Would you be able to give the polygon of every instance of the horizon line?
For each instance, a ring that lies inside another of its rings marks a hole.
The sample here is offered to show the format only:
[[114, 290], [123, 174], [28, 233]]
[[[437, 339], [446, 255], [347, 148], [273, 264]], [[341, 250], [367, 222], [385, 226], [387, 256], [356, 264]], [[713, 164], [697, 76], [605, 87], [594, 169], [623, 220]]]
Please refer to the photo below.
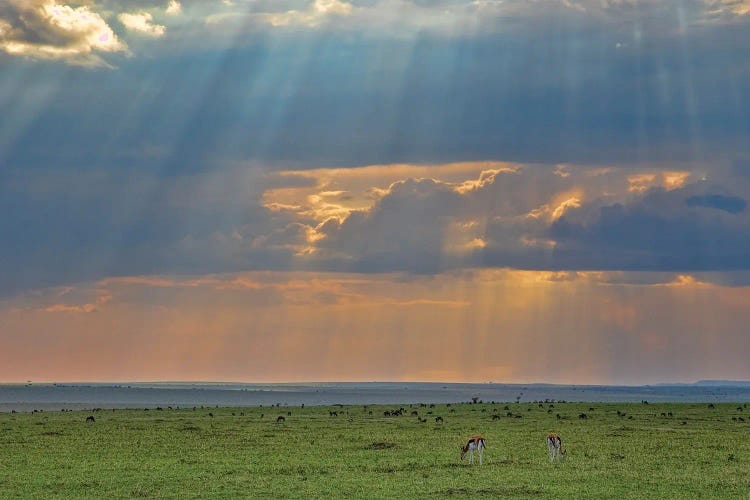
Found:
[[215, 380], [111, 380], [98, 381], [90, 380], [36, 381], [31, 380], [23, 381], [0, 381], [0, 386], [11, 385], [81, 385], [89, 384], [104, 385], [151, 384], [235, 385], [310, 385], [343, 384], [426, 384], [439, 385], [443, 384], [458, 385], [483, 385], [528, 386], [537, 385], [556, 386], [589, 387], [605, 386], [614, 387], [644, 387], [658, 385], [691, 385], [715, 383], [726, 385], [736, 384], [741, 385], [750, 384], [750, 380], [722, 379], [700, 379], [691, 381], [660, 381], [645, 383], [623, 384], [601, 383], [567, 383], [538, 381], [534, 382], [508, 382], [486, 381], [482, 382], [470, 381], [424, 381], [416, 380], [402, 381], [380, 380], [310, 381], [237, 381]]

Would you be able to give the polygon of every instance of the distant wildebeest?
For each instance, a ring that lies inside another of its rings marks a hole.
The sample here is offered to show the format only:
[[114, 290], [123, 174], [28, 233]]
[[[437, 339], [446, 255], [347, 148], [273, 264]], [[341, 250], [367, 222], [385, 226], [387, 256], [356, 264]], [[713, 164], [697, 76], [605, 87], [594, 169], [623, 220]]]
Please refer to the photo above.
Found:
[[95, 421], [95, 420], [94, 416], [89, 416], [86, 418], [86, 422], [89, 423], [89, 422], [94, 423]]
[[339, 414], [335, 411], [329, 411], [329, 416], [332, 417], [337, 417], [338, 415]]
[[211, 412], [209, 412], [208, 416], [212, 418], [214, 417], [213, 413]]
[[285, 417], [280, 415], [280, 416], [277, 417], [276, 421], [277, 423], [284, 422], [285, 422]]
[[493, 414], [492, 416], [492, 420], [499, 420], [501, 417], [497, 414]]
[[419, 412], [415, 410], [411, 412], [411, 415], [414, 416], [418, 416], [419, 414]]
[[435, 422], [438, 423], [443, 423], [444, 421], [442, 417], [441, 416], [437, 416], [436, 418], [435, 416]]
[[587, 419], [588, 417], [589, 416], [585, 413], [582, 413], [578, 415], [579, 419]]
[[287, 416], [291, 416], [292, 414], [292, 413], [290, 410], [288, 413], [287, 411]]

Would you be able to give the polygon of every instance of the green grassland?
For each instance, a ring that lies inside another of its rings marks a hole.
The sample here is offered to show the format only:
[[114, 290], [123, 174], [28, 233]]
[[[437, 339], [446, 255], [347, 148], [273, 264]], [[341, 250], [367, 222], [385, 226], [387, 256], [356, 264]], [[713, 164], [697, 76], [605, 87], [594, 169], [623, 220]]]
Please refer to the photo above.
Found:
[[[0, 498], [56, 497], [61, 498], [173, 497], [234, 498], [415, 498], [419, 497], [512, 498], [750, 498], [750, 408], [735, 404], [634, 404], [568, 403], [519, 403], [320, 407], [277, 407], [134, 410], [0, 414]], [[459, 447], [474, 432], [486, 435], [485, 466], [471, 466], [459, 460]], [[565, 462], [550, 464], [544, 439], [549, 431], [559, 432], [568, 451]], [[404, 416], [385, 417], [383, 411], [405, 407]], [[88, 414], [96, 417], [96, 423], [86, 423]], [[435, 423], [435, 416], [441, 416], [445, 423]], [[412, 410], [428, 421], [420, 422]]]

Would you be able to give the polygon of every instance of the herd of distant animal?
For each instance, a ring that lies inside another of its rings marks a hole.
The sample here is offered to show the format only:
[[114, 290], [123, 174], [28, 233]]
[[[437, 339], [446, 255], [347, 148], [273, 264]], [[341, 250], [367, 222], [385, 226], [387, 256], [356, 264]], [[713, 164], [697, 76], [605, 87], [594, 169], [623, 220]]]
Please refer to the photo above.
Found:
[[[468, 440], [461, 448], [460, 459], [463, 460], [468, 453], [469, 457], [468, 463], [474, 466], [474, 452], [476, 451], [479, 458], [479, 464], [483, 466], [483, 456], [486, 445], [486, 438], [481, 435], [473, 435]], [[551, 462], [564, 459], [566, 455], [566, 451], [563, 447], [561, 437], [556, 433], [552, 432], [547, 435], [546, 440], [550, 461]], [[383, 412], [383, 416], [402, 416], [406, 410], [402, 407], [397, 410], [387, 410]], [[424, 423], [428, 420], [420, 417], [418, 411], [412, 411], [411, 415], [417, 417], [420, 422]], [[89, 415], [86, 419], [86, 423], [95, 423], [96, 419], [93, 415]], [[279, 415], [276, 420], [277, 423], [285, 422], [285, 416]], [[443, 423], [444, 421], [441, 416], [435, 416], [435, 423]], [[338, 411], [329, 411], [329, 416], [334, 417], [338, 416]], [[208, 413], [209, 417], [214, 417], [213, 413]], [[434, 408], [435, 404], [431, 404], [429, 408]], [[292, 412], [287, 412], [287, 416], [291, 416]], [[261, 414], [262, 419], [266, 414]], [[95, 411], [101, 411], [98, 407]], [[156, 410], [163, 410], [160, 407]], [[173, 409], [170, 405], [169, 409]]]
[[[477, 452], [479, 459], [479, 464], [483, 466], [483, 456], [486, 445], [486, 438], [481, 435], [473, 435], [468, 440], [461, 448], [461, 452], [460, 457], [462, 461], [468, 453], [470, 466], [474, 464], [474, 452]], [[547, 435], [546, 440], [550, 462], [559, 461], [564, 459], [566, 455], [566, 451], [563, 446], [561, 437], [556, 433], [552, 432]], [[403, 407], [396, 410], [386, 410], [382, 413], [386, 417], [395, 417], [404, 415], [406, 411]], [[428, 419], [420, 417], [418, 411], [412, 411], [411, 415], [416, 416], [421, 423], [426, 423]], [[280, 415], [275, 419], [278, 424], [286, 421], [285, 416]], [[91, 415], [86, 418], [86, 423], [95, 423], [95, 417]], [[435, 423], [443, 423], [444, 421], [441, 416], [435, 416]], [[338, 411], [329, 411], [329, 417], [338, 417]], [[578, 417], [582, 419], [588, 418], [588, 414], [582, 413]], [[668, 416], [671, 417], [673, 413], [661, 413], [662, 417]], [[736, 421], [745, 421], [740, 417], [732, 417]], [[618, 416], [624, 417], [625, 413], [617, 411]], [[740, 411], [747, 407], [746, 403], [743, 407], [736, 408]], [[714, 404], [709, 404], [708, 408], [715, 408]], [[517, 416], [509, 412], [507, 416]], [[476, 397], [471, 403], [477, 403]], [[429, 407], [434, 408], [435, 404], [430, 404]], [[102, 411], [99, 407], [93, 411]], [[287, 416], [291, 416], [292, 412], [287, 412]], [[648, 404], [648, 401], [642, 401], [643, 404]], [[213, 413], [207, 414], [213, 418]], [[156, 410], [163, 410], [160, 406]], [[262, 419], [266, 414], [261, 414]], [[193, 411], [197, 408], [193, 406]], [[244, 411], [240, 414], [244, 416]], [[372, 414], [371, 409], [368, 413]], [[494, 420], [497, 416], [493, 415]], [[172, 409], [171, 405], [168, 409]], [[367, 409], [367, 405], [363, 408]]]
[[[473, 435], [468, 440], [461, 448], [461, 452], [460, 457], [462, 461], [467, 454], [469, 455], [469, 464], [474, 465], [474, 452], [476, 451], [479, 457], [479, 464], [483, 465], [483, 454], [486, 447], [486, 438], [481, 435]], [[563, 448], [562, 439], [557, 433], [552, 432], [547, 435], [546, 440], [550, 461], [551, 462], [564, 459], [567, 451]], [[403, 407], [396, 410], [384, 410], [383, 415], [387, 417], [395, 417], [404, 415], [406, 411]], [[426, 423], [428, 419], [420, 417], [419, 411], [412, 411], [411, 415], [416, 416], [420, 423]], [[94, 415], [90, 415], [85, 418], [87, 424], [96, 422]], [[276, 423], [283, 423], [286, 419], [284, 415], [279, 415], [276, 419]], [[329, 411], [329, 417], [338, 417], [339, 411]], [[739, 422], [745, 422], [744, 418], [734, 416], [731, 420]], [[444, 421], [441, 416], [435, 416], [435, 423], [443, 423]], [[662, 413], [660, 417], [673, 417], [672, 412]], [[738, 406], [736, 410], [741, 411], [747, 408], [747, 403], [742, 406]], [[627, 414], [618, 410], [617, 415], [624, 418]], [[579, 418], [584, 419], [588, 418], [588, 414], [580, 413]], [[507, 416], [519, 418], [521, 416], [508, 412]], [[708, 404], [708, 409], [715, 409], [715, 404]], [[477, 398], [472, 398], [472, 403], [478, 403]], [[493, 414], [493, 420], [499, 418], [499, 415]], [[102, 411], [102, 408], [96, 408], [92, 411]], [[208, 416], [212, 418], [215, 417], [211, 411]], [[36, 413], [44, 410], [34, 410], [33, 413]], [[429, 407], [434, 408], [435, 404], [430, 404]], [[164, 410], [160, 406], [155, 410]], [[287, 412], [287, 416], [291, 416], [292, 412]], [[649, 404], [645, 399], [642, 404]], [[240, 416], [244, 416], [244, 412], [240, 412]], [[170, 405], [167, 409], [171, 410], [173, 409]], [[372, 409], [368, 412], [372, 416]], [[560, 414], [557, 414], [557, 418], [560, 419]], [[550, 408], [555, 407], [550, 403]], [[632, 415], [627, 417], [632, 420]], [[367, 410], [367, 404], [363, 408]], [[13, 409], [11, 413], [17, 413]], [[685, 420], [681, 424], [686, 425]], [[426, 406], [424, 403], [419, 406]], [[304, 409], [304, 404], [300, 407]], [[539, 407], [544, 407], [540, 403]], [[507, 405], [504, 409], [509, 409]], [[193, 410], [198, 409], [193, 406]], [[143, 410], [148, 411], [148, 407]], [[236, 414], [232, 412], [232, 417]], [[259, 416], [263, 418], [265, 414]], [[447, 404], [448, 408], [452, 405]], [[553, 411], [549, 408], [548, 412]], [[595, 408], [589, 408], [590, 411]], [[71, 411], [63, 409], [62, 411]]]
[[[474, 452], [477, 452], [479, 459], [479, 464], [483, 466], [483, 456], [486, 445], [486, 438], [481, 435], [472, 435], [461, 448], [460, 457], [462, 461], [468, 453], [470, 466], [474, 464]], [[563, 446], [561, 437], [557, 433], [551, 432], [546, 436], [546, 441], [550, 462], [563, 460], [566, 456], [566, 451]], [[386, 417], [396, 417], [405, 415], [406, 410], [402, 407], [396, 410], [386, 410], [382, 413]], [[427, 422], [427, 418], [421, 418], [417, 410], [411, 412], [411, 416], [416, 416], [419, 422], [423, 423]], [[95, 423], [96, 419], [92, 414], [86, 418], [86, 423]], [[286, 421], [285, 416], [279, 415], [276, 419], [276, 423], [282, 423]], [[329, 417], [338, 417], [339, 411], [329, 411]], [[441, 416], [435, 416], [435, 423], [443, 423], [444, 421]], [[672, 412], [662, 413], [661, 417], [673, 417]], [[732, 417], [732, 421], [746, 421], [741, 417]], [[747, 404], [736, 408], [739, 412], [747, 408]], [[579, 418], [584, 419], [588, 418], [588, 414], [580, 413]], [[618, 410], [617, 415], [624, 418], [626, 414]], [[708, 408], [713, 409], [716, 407], [712, 404], [708, 404]], [[515, 415], [509, 412], [507, 416], [519, 417]], [[207, 415], [212, 418], [214, 417], [213, 412]], [[648, 401], [642, 401], [641, 404], [648, 404]], [[290, 416], [293, 414], [289, 411], [286, 416]], [[472, 403], [478, 403], [474, 397]], [[430, 404], [429, 407], [434, 408], [435, 404]], [[101, 408], [97, 408], [93, 411], [101, 411]], [[493, 420], [500, 417], [495, 414]], [[160, 406], [156, 410], [164, 410]], [[372, 416], [372, 409], [368, 412]], [[244, 412], [239, 413], [244, 417]], [[367, 411], [367, 405], [363, 406]], [[554, 407], [550, 403], [549, 407]], [[38, 411], [34, 409], [34, 414]], [[259, 416], [263, 418], [265, 414]], [[560, 418], [559, 413], [556, 417]], [[421, 406], [427, 406], [422, 403]], [[168, 409], [172, 409], [171, 405]], [[196, 410], [195, 406], [192, 410]], [[148, 411], [148, 407], [144, 410]]]

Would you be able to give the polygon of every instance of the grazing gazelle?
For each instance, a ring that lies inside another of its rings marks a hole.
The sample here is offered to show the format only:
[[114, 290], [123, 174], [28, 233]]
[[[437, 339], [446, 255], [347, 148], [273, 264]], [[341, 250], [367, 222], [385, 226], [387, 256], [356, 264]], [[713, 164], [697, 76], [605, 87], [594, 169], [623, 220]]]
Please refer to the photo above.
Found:
[[565, 457], [566, 453], [562, 446], [562, 442], [560, 436], [555, 433], [549, 433], [546, 439], [551, 463], [555, 458], [562, 459]]
[[478, 451], [480, 465], [483, 465], [483, 452], [486, 447], [485, 442], [485, 438], [480, 435], [473, 435], [468, 441], [461, 449], [461, 461], [468, 452], [469, 456], [469, 464], [474, 464], [474, 450]]

